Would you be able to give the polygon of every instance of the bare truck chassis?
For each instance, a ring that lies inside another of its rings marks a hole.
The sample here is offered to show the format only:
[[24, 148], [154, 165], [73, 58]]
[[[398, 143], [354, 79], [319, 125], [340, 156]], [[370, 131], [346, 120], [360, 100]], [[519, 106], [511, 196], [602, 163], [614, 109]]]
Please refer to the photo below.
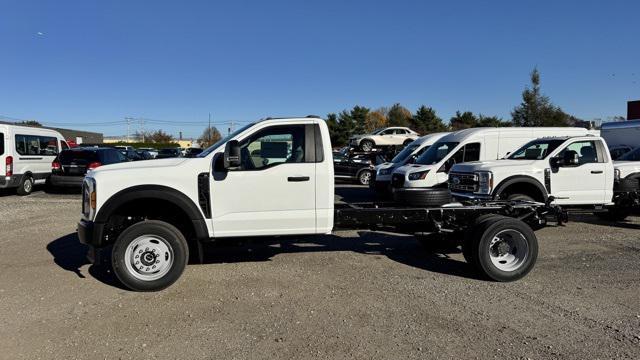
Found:
[[567, 222], [568, 218], [566, 211], [559, 207], [551, 205], [552, 198], [546, 203], [523, 201], [498, 201], [453, 203], [438, 207], [407, 207], [392, 203], [335, 203], [334, 229], [363, 229], [389, 231], [398, 233], [413, 234], [422, 242], [436, 241], [441, 238], [461, 245], [465, 260], [478, 270], [483, 276], [496, 281], [512, 281], [522, 278], [535, 266], [538, 250], [538, 242], [533, 230], [543, 227], [550, 221], [560, 224]]

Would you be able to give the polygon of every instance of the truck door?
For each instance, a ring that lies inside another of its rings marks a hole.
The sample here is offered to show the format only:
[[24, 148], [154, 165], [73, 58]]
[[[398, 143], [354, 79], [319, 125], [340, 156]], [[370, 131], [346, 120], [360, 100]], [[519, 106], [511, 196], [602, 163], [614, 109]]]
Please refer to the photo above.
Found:
[[559, 199], [556, 201], [560, 204], [600, 204], [609, 202], [605, 200], [605, 193], [611, 193], [606, 191], [607, 178], [612, 176], [611, 172], [608, 168], [612, 168], [611, 164], [604, 154], [601, 141], [591, 140], [577, 140], [569, 144], [557, 153], [556, 157], [560, 159], [564, 159], [567, 153], [578, 156], [578, 164], [564, 164], [561, 162], [557, 168], [551, 168], [550, 176], [551, 182], [551, 194]]
[[313, 129], [313, 125], [270, 125], [255, 132], [244, 139], [240, 139], [240, 147], [241, 167], [235, 170], [221, 171], [214, 166], [211, 184], [211, 201], [214, 237], [271, 235], [288, 234], [310, 234], [316, 232], [315, 194], [315, 159]]

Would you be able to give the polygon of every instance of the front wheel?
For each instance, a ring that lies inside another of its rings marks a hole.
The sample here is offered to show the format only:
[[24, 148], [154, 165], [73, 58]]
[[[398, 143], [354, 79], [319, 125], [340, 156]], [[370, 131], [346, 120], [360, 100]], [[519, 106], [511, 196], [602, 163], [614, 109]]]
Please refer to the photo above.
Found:
[[360, 144], [360, 147], [362, 151], [367, 152], [371, 151], [375, 145], [372, 140], [362, 140]]
[[186, 266], [189, 256], [188, 245], [182, 233], [174, 226], [166, 222], [154, 220], [149, 220], [134, 224], [121, 233], [115, 243], [112, 250], [112, 265], [114, 272], [120, 281], [131, 290], [140, 291], [157, 291], [169, 287], [180, 277]]
[[359, 184], [364, 185], [369, 185], [371, 181], [372, 177], [372, 172], [369, 170], [363, 170], [359, 173], [358, 178], [358, 180]]

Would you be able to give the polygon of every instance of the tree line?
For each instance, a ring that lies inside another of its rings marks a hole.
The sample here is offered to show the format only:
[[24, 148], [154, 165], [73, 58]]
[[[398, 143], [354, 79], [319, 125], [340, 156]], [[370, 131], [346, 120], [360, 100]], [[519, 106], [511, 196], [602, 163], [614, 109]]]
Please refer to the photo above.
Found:
[[497, 127], [520, 126], [526, 127], [555, 126], [589, 126], [588, 122], [583, 121], [563, 111], [560, 107], [553, 104], [548, 96], [543, 95], [540, 90], [540, 73], [535, 67], [530, 75], [531, 85], [526, 87], [522, 93], [522, 102], [513, 109], [510, 120], [504, 120], [496, 116], [487, 116], [469, 111], [457, 111], [446, 124], [432, 107], [422, 105], [414, 113], [397, 102], [389, 107], [382, 107], [374, 110], [358, 105], [349, 110], [344, 110], [338, 114], [334, 113], [328, 114], [326, 118], [330, 132], [332, 144], [336, 146], [346, 145], [351, 135], [368, 133], [375, 129], [391, 126], [399, 126], [408, 127], [421, 134], [457, 130], [474, 127]]

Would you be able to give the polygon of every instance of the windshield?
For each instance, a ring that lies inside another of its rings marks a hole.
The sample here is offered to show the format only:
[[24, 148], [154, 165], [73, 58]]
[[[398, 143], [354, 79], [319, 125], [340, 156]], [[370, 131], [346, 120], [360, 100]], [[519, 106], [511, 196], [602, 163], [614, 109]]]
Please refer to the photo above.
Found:
[[627, 161], [640, 161], [640, 147], [639, 147], [625, 154], [618, 159], [618, 160]]
[[418, 144], [412, 145], [414, 144], [411, 144], [407, 146], [400, 152], [390, 161], [393, 163], [400, 163], [407, 159], [419, 146]]
[[205, 157], [208, 155], [220, 146], [247, 129], [256, 124], [255, 122], [246, 125], [240, 128], [221, 139], [206, 149], [196, 156], [197, 157]]
[[416, 160], [416, 164], [427, 165], [431, 165], [439, 163], [442, 160], [460, 143], [458, 142], [438, 142], [433, 145]]
[[558, 147], [565, 142], [565, 139], [536, 139], [526, 144], [511, 154], [507, 159], [516, 160], [540, 160], [545, 158]]

